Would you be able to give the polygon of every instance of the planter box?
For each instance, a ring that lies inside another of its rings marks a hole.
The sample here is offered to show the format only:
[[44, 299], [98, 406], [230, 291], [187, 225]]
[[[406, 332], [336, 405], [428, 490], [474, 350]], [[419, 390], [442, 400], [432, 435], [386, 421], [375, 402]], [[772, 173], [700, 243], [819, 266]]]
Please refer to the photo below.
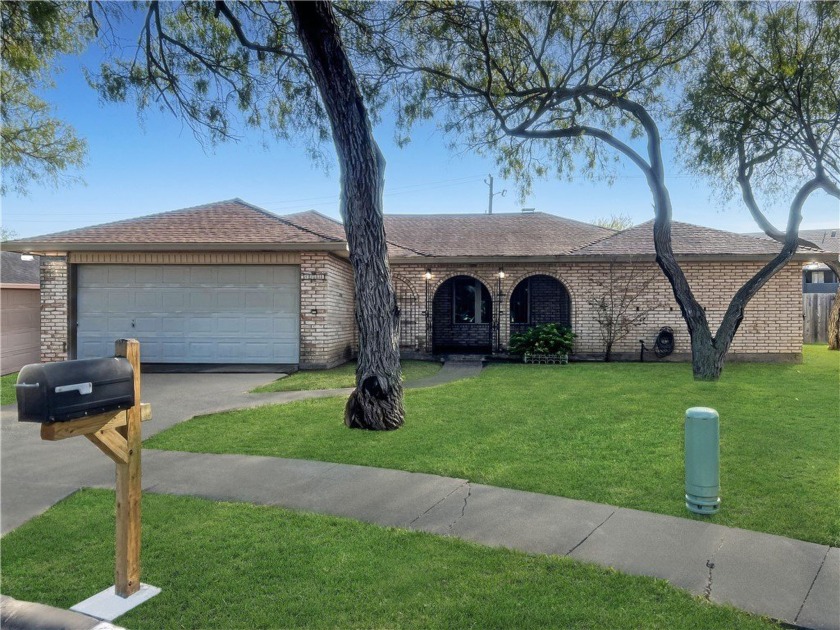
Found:
[[524, 363], [537, 364], [558, 364], [563, 365], [568, 364], [568, 354], [539, 354], [525, 353], [523, 359]]

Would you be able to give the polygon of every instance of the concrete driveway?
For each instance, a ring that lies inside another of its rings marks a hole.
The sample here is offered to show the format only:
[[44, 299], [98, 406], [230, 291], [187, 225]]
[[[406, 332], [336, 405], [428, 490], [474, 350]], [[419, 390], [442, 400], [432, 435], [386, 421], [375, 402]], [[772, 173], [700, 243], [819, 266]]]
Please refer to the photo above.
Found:
[[[57, 442], [45, 442], [40, 439], [40, 425], [33, 423], [19, 423], [15, 406], [0, 407], [0, 529], [4, 534], [44, 511], [55, 503], [81, 487], [114, 483], [114, 464], [87, 440], [81, 437]], [[278, 374], [143, 374], [142, 401], [152, 403], [153, 420], [143, 424], [143, 436], [147, 437], [194, 416], [232, 408], [254, 406], [276, 402], [286, 402], [305, 396], [305, 391], [288, 394], [247, 394], [250, 389], [274, 380]]]

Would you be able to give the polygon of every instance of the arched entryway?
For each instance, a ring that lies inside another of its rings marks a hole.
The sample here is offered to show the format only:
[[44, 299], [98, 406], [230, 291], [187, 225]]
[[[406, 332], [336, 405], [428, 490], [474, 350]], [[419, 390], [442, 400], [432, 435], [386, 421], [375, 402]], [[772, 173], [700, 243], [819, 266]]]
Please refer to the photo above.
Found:
[[433, 320], [433, 352], [438, 353], [454, 352], [459, 353], [490, 353], [492, 348], [493, 309], [490, 291], [481, 281], [471, 276], [460, 275], [450, 278], [442, 283], [435, 293], [432, 306]]
[[519, 282], [512, 292], [510, 302], [510, 334], [520, 333], [533, 326], [550, 323], [555, 323], [571, 328], [571, 301], [569, 293], [565, 286], [556, 278], [546, 275], [532, 275]]

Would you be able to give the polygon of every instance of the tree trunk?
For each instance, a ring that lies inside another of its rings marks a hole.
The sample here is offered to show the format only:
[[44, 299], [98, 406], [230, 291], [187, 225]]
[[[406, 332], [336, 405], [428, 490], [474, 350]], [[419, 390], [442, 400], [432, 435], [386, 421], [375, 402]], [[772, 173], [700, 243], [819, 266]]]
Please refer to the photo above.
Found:
[[723, 369], [724, 361], [730, 343], [725, 344], [725, 349], [718, 348], [716, 344], [706, 342], [704, 343], [692, 343], [692, 370], [695, 380], [715, 381], [719, 379]]
[[[828, 324], [828, 350], [840, 350], [840, 288], [837, 289], [832, 307], [829, 313]], [[828, 265], [838, 279], [840, 279], [840, 263], [834, 262], [829, 262]]]
[[828, 325], [828, 350], [840, 350], [840, 289], [838, 289], [835, 295], [835, 298], [829, 314]]
[[388, 262], [382, 208], [385, 161], [373, 137], [371, 126], [356, 78], [343, 46], [331, 4], [325, 0], [312, 1], [291, 1], [287, 3], [314, 79], [329, 117], [341, 171], [341, 208], [355, 280], [355, 314], [359, 335], [359, 353], [355, 388], [345, 407], [345, 423], [348, 427], [376, 430], [398, 429], [404, 422], [403, 396], [399, 358], [398, 335], [399, 315]]
[[607, 342], [606, 344], [606, 348], [604, 360], [606, 362], [610, 362], [611, 360], [611, 356], [612, 342]]

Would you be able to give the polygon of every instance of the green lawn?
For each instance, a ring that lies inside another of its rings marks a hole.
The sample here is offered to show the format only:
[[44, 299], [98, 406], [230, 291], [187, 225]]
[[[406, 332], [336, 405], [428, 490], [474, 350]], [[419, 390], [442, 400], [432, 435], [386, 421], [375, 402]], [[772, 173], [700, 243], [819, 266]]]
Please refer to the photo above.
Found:
[[344, 398], [324, 399], [203, 416], [176, 426], [147, 440], [147, 447], [188, 451], [279, 456], [402, 469], [470, 479], [475, 482], [587, 500], [680, 516], [689, 516], [683, 505], [683, 418], [686, 407], [711, 406], [721, 413], [722, 509], [712, 522], [834, 545], [840, 544], [840, 502], [838, 498], [838, 448], [840, 441], [840, 354], [809, 345], [802, 365], [728, 364], [719, 383], [695, 382], [688, 364], [573, 364], [566, 366], [493, 365], [478, 377], [433, 388], [406, 391], [406, 425], [395, 432], [352, 431], [342, 425]]
[[[253, 393], [346, 388], [355, 387], [355, 361], [328, 370], [300, 371], [252, 390]], [[409, 381], [432, 376], [440, 370], [441, 364], [437, 362], [427, 361], [402, 361], [403, 381]]]
[[[278, 508], [146, 494], [143, 505], [143, 581], [162, 588], [162, 593], [116, 621], [129, 628], [532, 628], [774, 628], [767, 620], [706, 602], [670, 586], [665, 581], [627, 575], [557, 557], [533, 556], [432, 535], [370, 525], [346, 519], [286, 511]], [[3, 593], [15, 598], [42, 602], [66, 608], [113, 584], [114, 494], [103, 490], [86, 490], [74, 495], [3, 538]]]
[[0, 377], [0, 405], [6, 405], [13, 404], [16, 402], [15, 387], [18, 374], [14, 373]]

